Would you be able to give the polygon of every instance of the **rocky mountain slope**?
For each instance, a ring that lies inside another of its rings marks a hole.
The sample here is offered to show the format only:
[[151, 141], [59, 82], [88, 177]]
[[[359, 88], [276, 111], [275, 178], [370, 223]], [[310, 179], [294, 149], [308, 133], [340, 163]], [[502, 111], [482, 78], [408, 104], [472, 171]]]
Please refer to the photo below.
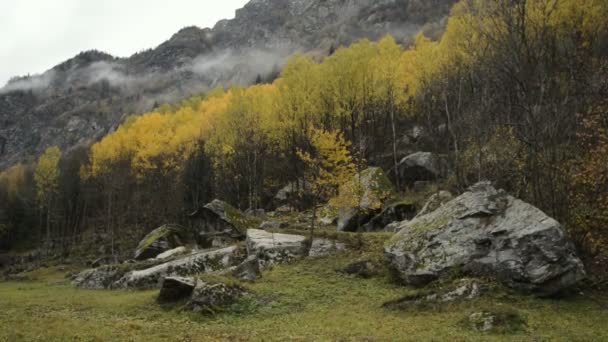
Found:
[[56, 145], [65, 150], [97, 140], [113, 130], [121, 121], [125, 114], [141, 113], [167, 102], [173, 102], [218, 86], [252, 84], [259, 76], [263, 79], [277, 72], [288, 56], [296, 52], [310, 52], [325, 56], [334, 46], [346, 45], [362, 38], [376, 39], [389, 33], [405, 44], [421, 29], [431, 33], [440, 31], [454, 0], [251, 0], [244, 8], [237, 10], [235, 19], [219, 21], [213, 28], [186, 27], [158, 47], [122, 59], [97, 51], [84, 52], [40, 75], [14, 78], [0, 90], [0, 170], [19, 162], [30, 161], [50, 146]]

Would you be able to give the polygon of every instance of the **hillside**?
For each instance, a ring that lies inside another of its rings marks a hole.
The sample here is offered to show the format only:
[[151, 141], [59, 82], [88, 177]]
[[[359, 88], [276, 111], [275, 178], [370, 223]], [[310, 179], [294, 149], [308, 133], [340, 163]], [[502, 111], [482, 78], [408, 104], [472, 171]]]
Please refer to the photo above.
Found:
[[212, 28], [186, 27], [157, 47], [124, 59], [116, 58], [98, 51], [84, 52], [40, 75], [12, 79], [0, 92], [0, 170], [24, 161], [31, 161], [50, 146], [58, 146], [64, 151], [93, 142], [117, 128], [125, 114], [139, 114], [165, 103], [173, 103], [220, 86], [253, 84], [256, 79], [273, 80], [287, 58], [295, 52], [311, 52], [324, 56], [333, 48], [349, 44], [363, 38], [377, 39], [390, 33], [404, 43], [411, 42], [412, 36], [422, 28], [435, 35], [441, 31], [453, 0], [419, 1], [415, 0], [355, 1], [331, 0], [299, 1], [261, 0], [250, 2], [243, 8], [238, 10], [234, 19], [220, 21]]

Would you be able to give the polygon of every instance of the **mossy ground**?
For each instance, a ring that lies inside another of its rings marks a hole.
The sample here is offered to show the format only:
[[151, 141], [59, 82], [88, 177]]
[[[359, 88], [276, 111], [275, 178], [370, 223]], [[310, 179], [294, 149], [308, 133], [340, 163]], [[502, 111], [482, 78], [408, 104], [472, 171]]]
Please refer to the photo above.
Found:
[[[498, 341], [505, 340], [528, 341], [595, 341], [608, 340], [605, 324], [608, 319], [608, 297], [601, 295], [589, 296], [581, 295], [565, 299], [538, 299], [500, 291], [472, 301], [409, 308], [398, 310], [381, 307], [385, 302], [416, 293], [415, 289], [395, 285], [387, 273], [367, 280], [335, 271], [356, 260], [380, 258], [383, 244], [390, 234], [334, 234], [340, 239], [360, 248], [335, 257], [305, 260], [266, 271], [257, 283], [244, 285], [256, 296], [244, 298], [221, 314], [206, 316], [182, 311], [179, 306], [161, 306], [156, 303], [157, 291], [132, 292], [122, 291], [93, 291], [74, 289], [64, 278], [64, 273], [55, 268], [42, 269], [28, 275], [31, 282], [0, 282], [0, 341], [173, 341], [256, 340], [275, 341], [293, 340], [304, 341]], [[477, 311], [516, 312], [526, 321], [525, 329], [512, 332], [483, 333], [475, 332], [462, 322], [472, 313]], [[321, 230], [320, 235], [332, 234]]]

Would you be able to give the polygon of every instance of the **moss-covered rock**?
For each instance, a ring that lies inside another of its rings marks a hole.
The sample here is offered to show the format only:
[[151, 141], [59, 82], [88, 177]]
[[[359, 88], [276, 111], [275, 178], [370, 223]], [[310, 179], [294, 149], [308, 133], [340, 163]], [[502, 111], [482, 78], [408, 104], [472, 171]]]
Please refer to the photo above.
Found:
[[192, 242], [192, 236], [188, 230], [180, 225], [172, 224], [166, 224], [154, 230], [145, 236], [140, 242], [136, 249], [134, 257], [135, 260], [144, 260], [154, 258], [160, 254], [167, 251]]
[[399, 232], [386, 243], [385, 250], [392, 267], [404, 283], [416, 286], [423, 286], [437, 279], [449, 277], [457, 270], [476, 277], [491, 277], [510, 287], [543, 295], [551, 295], [570, 287], [585, 277], [583, 266], [560, 224], [533, 206], [496, 189], [489, 182], [482, 182], [470, 188], [467, 192], [429, 213], [401, 223]]

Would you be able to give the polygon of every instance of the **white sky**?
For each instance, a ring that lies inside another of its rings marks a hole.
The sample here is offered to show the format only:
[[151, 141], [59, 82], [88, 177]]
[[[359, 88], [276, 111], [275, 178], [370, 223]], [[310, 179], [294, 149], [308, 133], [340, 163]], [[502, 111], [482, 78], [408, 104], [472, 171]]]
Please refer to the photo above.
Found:
[[0, 0], [0, 89], [12, 76], [41, 73], [85, 50], [97, 49], [121, 57], [129, 56], [136, 52], [155, 47], [169, 38], [180, 29], [187, 26], [212, 27], [218, 20], [233, 18], [236, 9], [243, 7], [247, 0], [100, 0]]

